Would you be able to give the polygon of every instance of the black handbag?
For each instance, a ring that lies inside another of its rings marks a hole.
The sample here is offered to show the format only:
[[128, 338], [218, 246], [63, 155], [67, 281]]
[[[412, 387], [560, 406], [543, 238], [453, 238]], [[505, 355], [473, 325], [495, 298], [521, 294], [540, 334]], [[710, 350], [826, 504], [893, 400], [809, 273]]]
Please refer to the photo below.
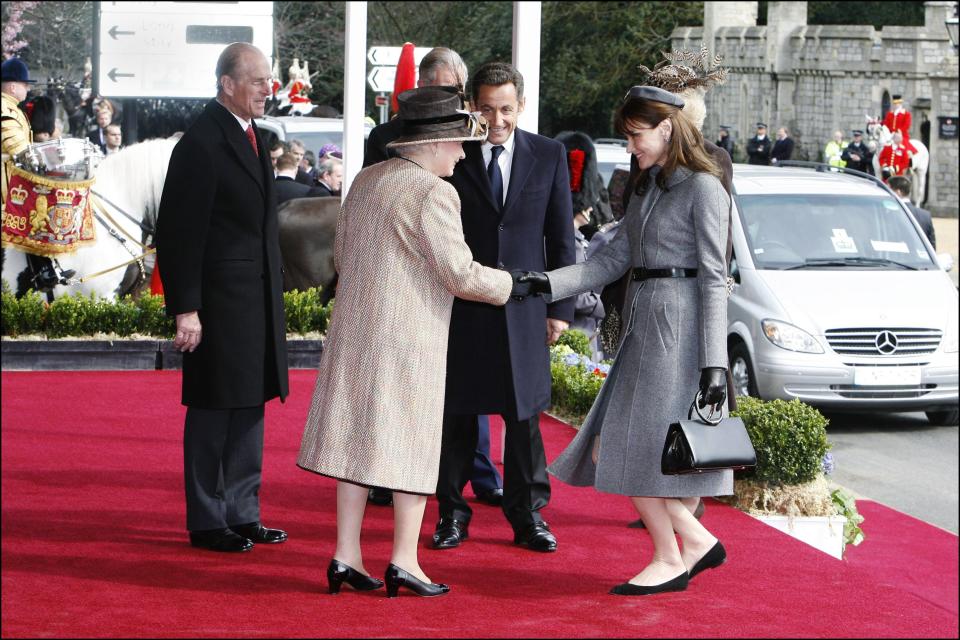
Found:
[[[756, 455], [742, 418], [721, 416], [713, 420], [714, 406], [706, 417], [700, 411], [698, 404], [701, 395], [699, 391], [688, 412], [688, 419], [672, 423], [669, 427], [662, 455], [661, 470], [663, 474], [672, 475], [696, 473], [726, 469], [739, 470], [756, 466]], [[695, 410], [699, 420], [691, 419]]]

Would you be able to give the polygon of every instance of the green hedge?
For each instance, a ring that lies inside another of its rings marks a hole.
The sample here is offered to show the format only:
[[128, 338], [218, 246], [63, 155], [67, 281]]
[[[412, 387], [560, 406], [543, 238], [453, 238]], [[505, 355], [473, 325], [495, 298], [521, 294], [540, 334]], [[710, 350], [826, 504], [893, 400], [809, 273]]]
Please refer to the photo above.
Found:
[[[0, 328], [3, 336], [14, 337], [22, 335], [42, 335], [51, 338], [90, 336], [100, 333], [125, 337], [135, 334], [171, 339], [175, 329], [174, 319], [166, 315], [163, 296], [144, 295], [136, 299], [128, 296], [118, 300], [100, 299], [78, 295], [57, 297], [52, 304], [35, 291], [30, 291], [18, 300], [3, 283], [0, 304]], [[284, 292], [287, 333], [303, 334], [326, 331], [333, 304], [321, 305], [321, 288], [313, 288], [308, 290]]]
[[789, 402], [780, 399], [765, 401], [750, 396], [737, 399], [737, 408], [732, 414], [742, 417], [757, 455], [757, 465], [752, 472], [744, 474], [744, 477], [776, 485], [792, 485], [810, 482], [821, 472], [824, 456], [831, 446], [827, 439], [826, 427], [829, 422], [818, 410], [796, 399]]

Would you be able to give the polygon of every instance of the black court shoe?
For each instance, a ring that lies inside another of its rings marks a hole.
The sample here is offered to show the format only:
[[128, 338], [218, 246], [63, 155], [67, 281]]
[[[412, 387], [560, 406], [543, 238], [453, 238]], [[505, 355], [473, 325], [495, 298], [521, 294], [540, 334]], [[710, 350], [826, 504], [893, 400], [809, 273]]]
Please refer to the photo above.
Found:
[[686, 590], [689, 582], [689, 576], [686, 571], [675, 578], [661, 584], [644, 586], [642, 585], [635, 585], [628, 582], [616, 586], [611, 589], [609, 593], [615, 595], [631, 596], [650, 595], [663, 592], [682, 591]]
[[378, 579], [366, 575], [335, 559], [332, 559], [327, 570], [327, 577], [330, 595], [339, 593], [342, 583], [345, 582], [358, 591], [368, 591], [375, 590], [383, 586], [384, 583]]
[[385, 579], [387, 591], [387, 596], [391, 598], [398, 596], [399, 587], [404, 586], [418, 595], [426, 597], [432, 597], [444, 595], [450, 591], [450, 586], [440, 583], [427, 583], [417, 578], [406, 571], [391, 563], [386, 570]]
[[722, 544], [718, 540], [714, 546], [698, 561], [694, 565], [689, 571], [689, 575], [690, 579], [706, 569], [710, 569], [718, 567], [727, 561], [727, 555], [725, 549]]

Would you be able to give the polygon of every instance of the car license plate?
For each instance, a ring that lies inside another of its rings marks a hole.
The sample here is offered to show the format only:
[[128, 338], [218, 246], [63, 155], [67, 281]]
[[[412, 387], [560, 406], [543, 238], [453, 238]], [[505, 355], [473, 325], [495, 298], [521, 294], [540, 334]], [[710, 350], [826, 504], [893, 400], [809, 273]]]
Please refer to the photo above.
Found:
[[854, 371], [854, 384], [858, 386], [892, 386], [919, 385], [921, 381], [921, 370], [920, 366], [912, 367], [898, 367], [877, 366], [873, 367], [856, 367]]

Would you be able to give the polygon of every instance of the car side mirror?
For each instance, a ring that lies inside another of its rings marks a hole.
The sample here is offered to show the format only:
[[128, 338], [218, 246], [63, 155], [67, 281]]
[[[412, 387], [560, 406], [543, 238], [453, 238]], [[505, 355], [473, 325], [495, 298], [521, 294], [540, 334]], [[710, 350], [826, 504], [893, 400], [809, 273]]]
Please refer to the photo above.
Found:
[[735, 257], [731, 259], [730, 268], [730, 275], [733, 279], [735, 283], [740, 284], [741, 282], [741, 277], [739, 269], [738, 263]]
[[948, 272], [952, 270], [954, 266], [954, 261], [951, 254], [945, 252], [937, 254], [937, 260], [939, 265], [943, 271]]

